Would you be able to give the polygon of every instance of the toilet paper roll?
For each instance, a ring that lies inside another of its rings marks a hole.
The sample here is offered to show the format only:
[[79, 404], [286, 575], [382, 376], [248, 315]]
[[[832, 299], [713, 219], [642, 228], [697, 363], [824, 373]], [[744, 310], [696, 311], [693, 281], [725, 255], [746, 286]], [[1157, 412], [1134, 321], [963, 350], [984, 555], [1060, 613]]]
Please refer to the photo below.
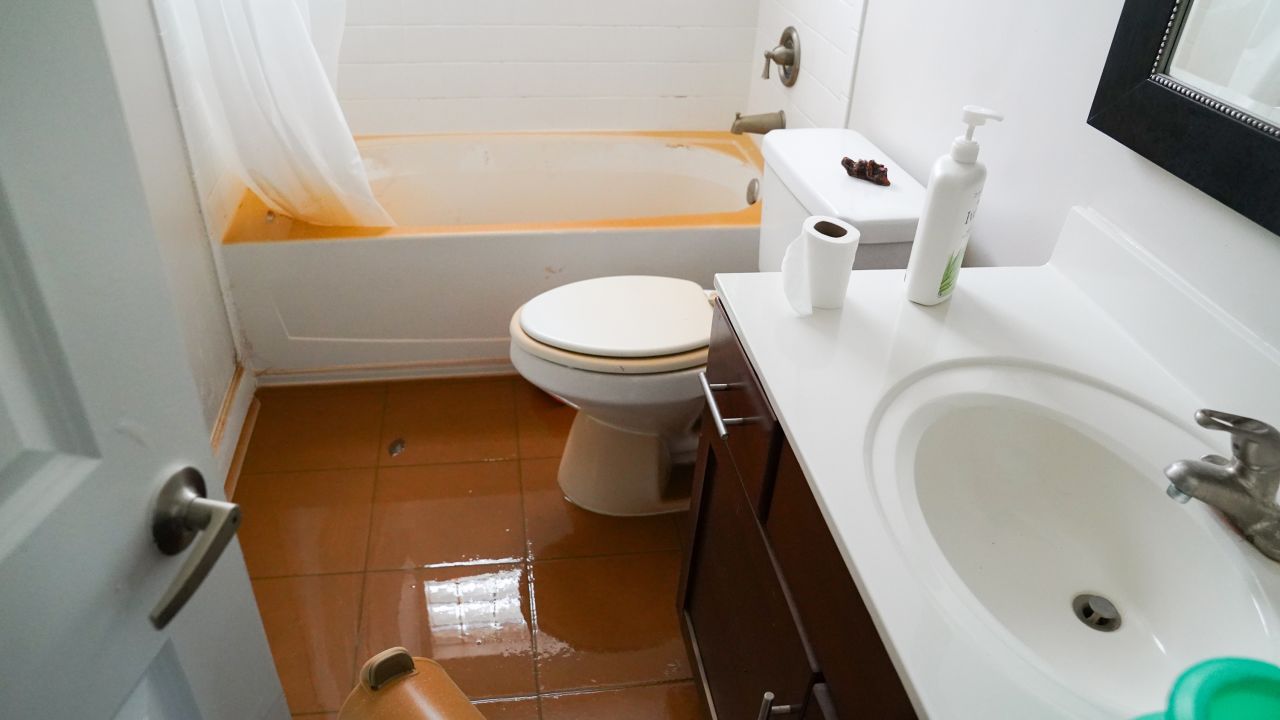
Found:
[[784, 292], [793, 309], [801, 315], [811, 314], [814, 308], [838, 308], [842, 306], [849, 281], [860, 237], [859, 231], [840, 219], [823, 216], [811, 216], [803, 223], [800, 234], [788, 247], [784, 255], [781, 268]]

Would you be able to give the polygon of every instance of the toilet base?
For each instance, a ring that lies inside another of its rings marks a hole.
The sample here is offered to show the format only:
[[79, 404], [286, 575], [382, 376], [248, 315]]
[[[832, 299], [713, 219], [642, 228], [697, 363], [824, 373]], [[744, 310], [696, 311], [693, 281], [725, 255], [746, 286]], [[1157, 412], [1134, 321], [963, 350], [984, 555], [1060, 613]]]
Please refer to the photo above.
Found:
[[[567, 499], [584, 509], [601, 514], [617, 516], [641, 516], [683, 511], [689, 508], [689, 497], [666, 497], [672, 463], [687, 460], [689, 438], [683, 436], [669, 438], [661, 435], [631, 432], [604, 423], [580, 411], [572, 424], [558, 472], [558, 482]], [[673, 459], [673, 451], [680, 455]]]

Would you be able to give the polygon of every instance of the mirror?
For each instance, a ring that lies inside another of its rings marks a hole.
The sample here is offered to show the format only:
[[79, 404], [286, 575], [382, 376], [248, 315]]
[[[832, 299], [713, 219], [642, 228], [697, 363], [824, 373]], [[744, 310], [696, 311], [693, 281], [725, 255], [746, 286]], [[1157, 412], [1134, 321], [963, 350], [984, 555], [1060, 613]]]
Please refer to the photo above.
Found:
[[1166, 68], [1167, 74], [1174, 79], [1274, 125], [1280, 125], [1280, 0], [1194, 0], [1187, 11]]
[[1126, 0], [1089, 115], [1089, 124], [1272, 232], [1280, 234], [1280, 0]]

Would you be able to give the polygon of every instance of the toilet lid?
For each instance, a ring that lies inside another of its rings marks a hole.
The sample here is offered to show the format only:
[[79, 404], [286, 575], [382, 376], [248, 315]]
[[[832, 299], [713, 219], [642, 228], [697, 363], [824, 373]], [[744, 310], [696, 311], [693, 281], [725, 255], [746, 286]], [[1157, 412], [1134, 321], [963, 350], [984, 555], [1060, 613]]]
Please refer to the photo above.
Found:
[[617, 276], [580, 281], [547, 291], [526, 303], [521, 310], [520, 325], [526, 334], [542, 343], [571, 352], [608, 357], [627, 358], [662, 356], [691, 351], [708, 346], [712, 317], [712, 308], [704, 291], [695, 283], [680, 279], [651, 276]]

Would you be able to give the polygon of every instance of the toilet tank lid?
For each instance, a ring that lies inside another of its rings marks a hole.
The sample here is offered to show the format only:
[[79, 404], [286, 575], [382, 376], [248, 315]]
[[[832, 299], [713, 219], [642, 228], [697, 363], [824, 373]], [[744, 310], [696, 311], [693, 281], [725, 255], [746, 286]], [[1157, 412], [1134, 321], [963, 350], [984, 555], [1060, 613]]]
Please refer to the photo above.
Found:
[[[862, 231], [866, 243], [868, 230], [874, 231], [877, 224], [916, 223], [920, 217], [925, 189], [890, 157], [858, 132], [846, 129], [811, 129], [773, 130], [764, 136], [763, 151], [766, 166], [774, 171], [810, 214], [834, 216], [846, 220]], [[845, 156], [855, 160], [873, 160], [886, 166], [891, 185], [887, 187], [850, 177], [840, 162]]]

